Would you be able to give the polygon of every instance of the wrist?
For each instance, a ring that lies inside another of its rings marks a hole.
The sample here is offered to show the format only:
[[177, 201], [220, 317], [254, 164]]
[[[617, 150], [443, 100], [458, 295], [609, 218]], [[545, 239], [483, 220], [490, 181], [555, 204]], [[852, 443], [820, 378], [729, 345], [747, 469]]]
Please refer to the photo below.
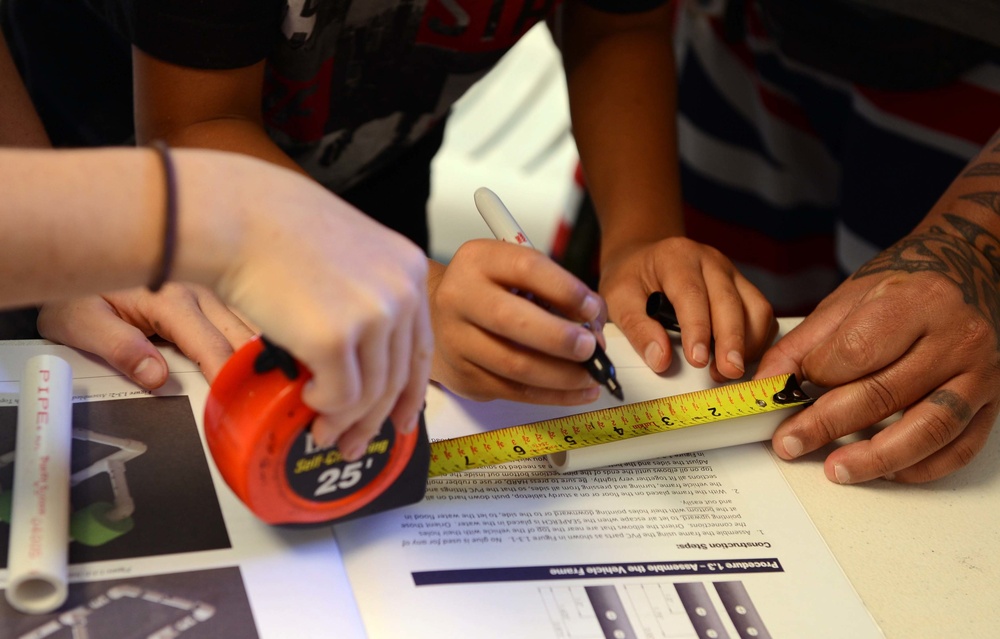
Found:
[[157, 140], [150, 145], [158, 157], [163, 176], [163, 207], [162, 239], [158, 262], [154, 266], [155, 270], [147, 286], [151, 293], [157, 292], [170, 277], [176, 252], [177, 232], [177, 188], [176, 169], [171, 152], [165, 142]]
[[247, 224], [246, 216], [252, 204], [246, 200], [250, 195], [244, 190], [255, 183], [242, 178], [244, 158], [228, 154], [225, 161], [218, 161], [223, 155], [215, 152], [177, 149], [172, 152], [175, 169], [177, 218], [176, 239], [172, 279], [205, 285], [214, 288], [238, 259]]

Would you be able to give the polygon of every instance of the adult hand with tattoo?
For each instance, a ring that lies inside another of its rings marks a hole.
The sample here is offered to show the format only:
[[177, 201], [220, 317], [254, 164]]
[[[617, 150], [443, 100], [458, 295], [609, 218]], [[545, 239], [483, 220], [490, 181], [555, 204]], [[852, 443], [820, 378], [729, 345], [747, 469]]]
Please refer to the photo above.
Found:
[[[939, 478], [968, 464], [985, 445], [1000, 407], [1000, 147], [993, 141], [956, 180], [915, 230], [862, 267], [762, 357], [757, 378], [790, 372], [829, 390], [811, 406], [782, 422], [772, 439], [773, 449], [783, 459], [793, 459], [855, 432], [861, 438], [836, 448], [826, 457], [825, 474], [831, 480], [843, 484], [863, 482], [881, 477], [903, 482], [922, 482]], [[900, 411], [903, 417], [882, 428], [869, 428]]]

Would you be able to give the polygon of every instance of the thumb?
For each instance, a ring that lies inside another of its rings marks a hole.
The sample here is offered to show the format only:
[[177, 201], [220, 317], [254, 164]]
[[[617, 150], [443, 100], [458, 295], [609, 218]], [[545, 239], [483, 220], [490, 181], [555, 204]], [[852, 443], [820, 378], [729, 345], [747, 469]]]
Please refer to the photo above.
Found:
[[164, 358], [140, 329], [123, 320], [103, 298], [96, 296], [43, 305], [38, 317], [38, 330], [43, 337], [97, 355], [138, 384], [148, 389], [157, 388], [167, 380], [168, 368]]
[[827, 339], [836, 329], [837, 324], [816, 313], [806, 318], [768, 349], [763, 356], [753, 378], [760, 379], [776, 375], [792, 373], [800, 380], [804, 378], [802, 364], [808, 354]]
[[632, 302], [639, 296], [633, 296], [627, 303], [622, 305], [620, 319], [615, 322], [629, 341], [636, 353], [640, 355], [649, 368], [655, 372], [661, 373], [668, 368], [672, 360], [672, 350], [669, 336], [661, 324], [647, 315], [645, 305]]

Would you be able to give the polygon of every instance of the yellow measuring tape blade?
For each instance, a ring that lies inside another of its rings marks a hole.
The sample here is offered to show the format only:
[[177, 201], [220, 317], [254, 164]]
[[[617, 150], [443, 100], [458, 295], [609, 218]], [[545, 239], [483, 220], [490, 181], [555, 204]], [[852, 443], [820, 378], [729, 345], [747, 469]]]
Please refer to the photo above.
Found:
[[655, 399], [489, 431], [431, 443], [431, 460], [428, 476], [432, 477], [600, 444], [804, 405], [813, 401], [799, 387], [794, 375], [786, 374], [662, 398]]

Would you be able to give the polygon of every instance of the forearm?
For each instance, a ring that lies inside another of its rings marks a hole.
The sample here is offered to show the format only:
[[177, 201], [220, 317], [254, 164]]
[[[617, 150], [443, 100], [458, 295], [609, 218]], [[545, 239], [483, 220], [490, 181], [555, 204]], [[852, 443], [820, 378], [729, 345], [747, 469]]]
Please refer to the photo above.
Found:
[[136, 137], [139, 144], [147, 143], [156, 138], [162, 139], [172, 147], [179, 148], [196, 148], [231, 152], [249, 156], [292, 170], [304, 175], [309, 175], [293, 160], [268, 136], [262, 124], [244, 118], [232, 117], [192, 123], [179, 128], [166, 130], [159, 135], [148, 134]]
[[135, 129], [138, 144], [146, 144], [155, 139], [161, 139], [174, 147], [202, 148], [232, 152], [250, 156], [305, 174], [303, 170], [272, 140], [265, 129], [261, 107], [265, 61], [237, 69], [211, 70], [182, 67], [152, 57], [134, 47], [132, 56], [135, 100]]
[[[122, 149], [79, 151], [0, 150], [0, 171], [5, 183], [4, 196], [0, 202], [0, 238], [6, 238], [0, 254], [0, 306], [13, 307], [66, 297], [148, 284], [162, 258], [165, 206], [165, 184], [163, 167], [153, 151]], [[241, 234], [238, 217], [233, 212], [239, 205], [218, 188], [218, 181], [227, 176], [217, 173], [222, 166], [215, 155], [174, 150], [173, 155], [178, 177], [178, 241], [174, 275], [210, 285], [223, 269], [223, 264], [235, 253]]]
[[603, 254], [613, 252], [618, 246], [683, 234], [674, 122], [675, 102], [674, 64], [664, 12], [643, 24], [608, 34], [592, 23], [590, 12], [568, 12], [565, 30], [564, 51], [574, 132], [590, 192], [601, 223]]
[[970, 224], [984, 233], [982, 240], [974, 243], [982, 248], [987, 237], [994, 241], [1000, 236], [1000, 132], [998, 132], [955, 179], [914, 232], [919, 233], [927, 232], [936, 227], [948, 233], [965, 236], [968, 231], [962, 231], [966, 224]]
[[911, 272], [934, 271], [946, 276], [960, 288], [966, 303], [975, 306], [995, 325], [1000, 324], [1000, 304], [995, 291], [1000, 282], [1000, 134], [997, 134], [956, 178], [924, 219], [913, 232], [860, 268], [853, 278], [857, 279], [884, 271], [900, 271]]

